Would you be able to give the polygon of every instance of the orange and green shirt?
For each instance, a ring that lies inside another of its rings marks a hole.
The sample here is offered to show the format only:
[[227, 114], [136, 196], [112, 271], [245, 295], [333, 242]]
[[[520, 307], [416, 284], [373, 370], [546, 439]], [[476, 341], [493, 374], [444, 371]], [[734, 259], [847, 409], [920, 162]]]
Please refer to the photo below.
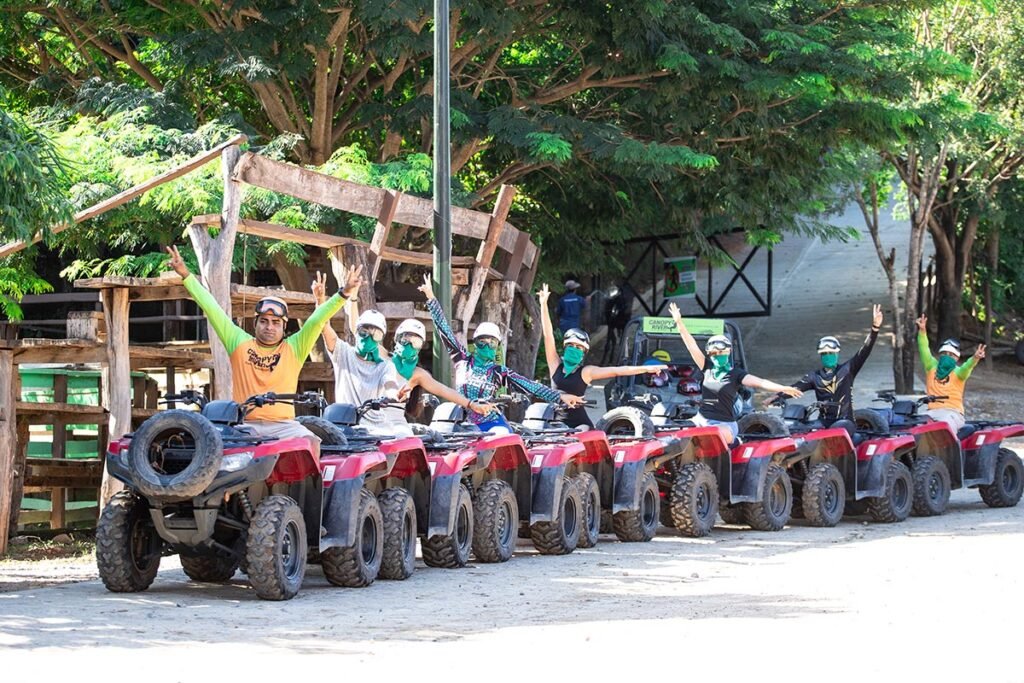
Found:
[[919, 354], [922, 360], [925, 372], [926, 386], [926, 394], [933, 396], [947, 396], [947, 399], [929, 404], [928, 409], [948, 409], [953, 410], [963, 415], [965, 411], [963, 399], [965, 384], [978, 360], [972, 356], [966, 361], [956, 366], [946, 378], [941, 380], [937, 376], [938, 361], [930, 352], [927, 335], [919, 331], [918, 338]]
[[[190, 275], [182, 281], [185, 288], [203, 311], [218, 337], [228, 352], [232, 371], [233, 399], [240, 403], [254, 395], [272, 392], [280, 394], [296, 392], [300, 370], [325, 325], [345, 304], [345, 300], [337, 293], [318, 307], [295, 334], [289, 336], [273, 347], [263, 346], [251, 335], [236, 325], [194, 275]], [[276, 422], [294, 420], [294, 406], [286, 404], [276, 404], [253, 410], [246, 419]]]

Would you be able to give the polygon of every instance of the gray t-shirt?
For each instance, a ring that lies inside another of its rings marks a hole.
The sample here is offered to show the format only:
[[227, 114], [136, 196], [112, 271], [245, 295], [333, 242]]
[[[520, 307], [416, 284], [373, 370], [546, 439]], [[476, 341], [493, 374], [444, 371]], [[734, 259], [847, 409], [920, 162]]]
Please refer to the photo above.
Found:
[[[386, 359], [378, 363], [361, 359], [351, 345], [339, 339], [336, 343], [331, 359], [335, 375], [335, 402], [351, 404], [358, 406], [367, 400], [386, 397], [395, 398], [401, 386], [405, 384], [404, 380], [399, 376], [393, 363]], [[359, 423], [371, 432], [386, 435], [399, 435], [412, 434], [401, 407], [387, 407], [381, 410], [368, 410]]]

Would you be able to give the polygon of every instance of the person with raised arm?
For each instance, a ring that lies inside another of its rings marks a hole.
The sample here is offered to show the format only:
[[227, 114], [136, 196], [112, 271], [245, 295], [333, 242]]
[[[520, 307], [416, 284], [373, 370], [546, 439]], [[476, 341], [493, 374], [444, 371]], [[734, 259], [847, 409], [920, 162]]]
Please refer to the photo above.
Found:
[[[561, 394], [557, 391], [525, 377], [496, 362], [496, 355], [501, 335], [498, 326], [491, 322], [483, 322], [476, 328], [472, 340], [474, 348], [472, 354], [454, 333], [433, 291], [429, 274], [419, 288], [427, 298], [427, 306], [437, 331], [454, 364], [456, 388], [461, 395], [473, 401], [490, 401], [496, 397], [500, 389], [517, 389], [548, 402], [562, 402], [571, 407], [579, 406], [584, 400], [578, 396]], [[468, 416], [482, 431], [511, 431], [510, 426], [500, 411], [493, 408], [484, 415], [472, 413]]]
[[698, 412], [691, 420], [699, 426], [718, 426], [728, 444], [735, 442], [739, 432], [738, 425], [741, 409], [740, 388], [745, 387], [781, 393], [795, 397], [802, 397], [802, 391], [794, 387], [786, 386], [757, 377], [732, 364], [732, 341], [727, 335], [715, 335], [710, 337], [702, 350], [687, 329], [677, 305], [673, 302], [668, 307], [679, 333], [696, 366], [703, 370], [702, 398]]
[[[668, 368], [664, 365], [625, 366], [606, 367], [582, 364], [590, 347], [590, 335], [580, 328], [571, 328], [564, 332], [561, 357], [558, 353], [552, 321], [548, 307], [550, 292], [546, 283], [538, 293], [541, 315], [545, 353], [550, 377], [555, 388], [568, 394], [582, 396], [593, 382], [618, 377], [645, 374], [656, 374]], [[593, 428], [594, 424], [583, 405], [568, 409], [564, 423], [573, 428], [583, 425]]]
[[956, 434], [966, 424], [964, 401], [965, 383], [980, 360], [984, 359], [986, 351], [985, 344], [980, 344], [972, 356], [962, 363], [958, 362], [961, 356], [960, 341], [953, 339], [946, 339], [940, 346], [937, 359], [931, 354], [927, 334], [927, 316], [922, 316], [917, 320], [918, 334], [918, 350], [925, 370], [926, 390], [927, 395], [945, 397], [931, 403], [926, 413], [932, 420], [946, 422]]

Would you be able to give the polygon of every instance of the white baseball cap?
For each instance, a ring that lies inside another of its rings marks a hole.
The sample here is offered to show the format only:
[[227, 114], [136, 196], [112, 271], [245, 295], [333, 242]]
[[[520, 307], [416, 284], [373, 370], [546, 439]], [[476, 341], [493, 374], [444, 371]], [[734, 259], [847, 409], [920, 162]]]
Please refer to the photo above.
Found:
[[413, 334], [425, 340], [426, 338], [426, 330], [424, 324], [415, 319], [406, 319], [401, 322], [395, 333], [396, 338], [400, 337], [405, 334]]
[[361, 313], [357, 320], [357, 327], [364, 326], [374, 327], [380, 330], [386, 334], [387, 330], [387, 325], [385, 316], [379, 311], [374, 309], [370, 309]]
[[491, 337], [500, 340], [502, 339], [500, 329], [495, 323], [489, 322], [484, 322], [477, 326], [472, 339], [483, 337]]

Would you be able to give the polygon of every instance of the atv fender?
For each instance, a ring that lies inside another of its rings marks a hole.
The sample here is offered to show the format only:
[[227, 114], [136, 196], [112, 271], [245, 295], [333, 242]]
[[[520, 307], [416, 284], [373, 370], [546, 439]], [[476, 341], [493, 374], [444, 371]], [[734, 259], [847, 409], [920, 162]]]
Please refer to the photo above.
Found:
[[326, 477], [322, 510], [322, 525], [327, 533], [320, 538], [319, 547], [321, 552], [333, 547], [351, 547], [355, 542], [357, 534], [357, 523], [360, 494], [364, 484], [364, 477], [360, 475], [353, 478], [342, 479], [328, 484]]
[[664, 452], [665, 446], [661, 441], [653, 440], [623, 445], [617, 445], [613, 447], [615, 467], [614, 473], [612, 514], [624, 511], [635, 511], [640, 509], [640, 490], [644, 475], [648, 468], [648, 460]]
[[455, 527], [457, 510], [454, 505], [462, 479], [461, 473], [434, 476], [431, 481], [430, 498], [426, 538], [451, 535], [452, 531]]
[[852, 493], [857, 489], [859, 479], [857, 453], [848, 431], [843, 428], [827, 428], [809, 432], [805, 434], [798, 440], [800, 452], [808, 454], [808, 465], [812, 466], [821, 463], [829, 463], [835, 466], [839, 471], [844, 480], [844, 484], [847, 492]]
[[762, 499], [764, 483], [769, 465], [771, 464], [775, 455], [792, 453], [797, 450], [797, 444], [792, 438], [784, 438], [770, 439], [741, 444], [733, 448], [731, 454], [731, 489], [729, 499], [730, 504], [746, 502], [757, 502]]
[[962, 445], [964, 473], [964, 486], [970, 487], [993, 484], [994, 480], [996, 459], [1003, 440], [1024, 433], [1024, 425], [1015, 425], [1005, 427], [983, 430], [974, 433], [962, 441]]
[[566, 463], [549, 466], [532, 472], [532, 501], [530, 519], [530, 525], [540, 522], [552, 522], [557, 519], [559, 512], [559, 503], [565, 480]]
[[872, 439], [861, 443], [857, 448], [857, 484], [854, 493], [854, 500], [860, 500], [864, 498], [884, 496], [889, 484], [888, 479], [889, 466], [892, 461], [900, 458], [906, 453], [914, 448], [915, 442], [913, 436], [905, 434], [900, 436]]
[[951, 489], [957, 489], [964, 486], [964, 468], [960, 442], [947, 424], [943, 422], [929, 422], [913, 426], [909, 430], [916, 440], [917, 457], [933, 456], [937, 457], [945, 463], [950, 475]]

